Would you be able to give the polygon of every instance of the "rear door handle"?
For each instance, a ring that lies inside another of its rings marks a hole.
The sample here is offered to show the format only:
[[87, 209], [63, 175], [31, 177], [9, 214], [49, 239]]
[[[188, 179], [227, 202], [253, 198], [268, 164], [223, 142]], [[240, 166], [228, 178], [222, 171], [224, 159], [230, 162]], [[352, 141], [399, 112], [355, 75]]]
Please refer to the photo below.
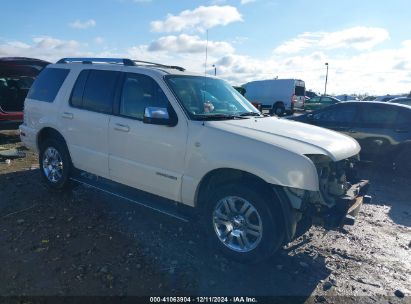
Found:
[[130, 127], [127, 125], [116, 123], [114, 127], [115, 130], [123, 132], [128, 132], [130, 131]]
[[73, 119], [74, 117], [73, 113], [65, 112], [62, 113], [64, 114], [60, 115], [64, 118], [69, 119]]

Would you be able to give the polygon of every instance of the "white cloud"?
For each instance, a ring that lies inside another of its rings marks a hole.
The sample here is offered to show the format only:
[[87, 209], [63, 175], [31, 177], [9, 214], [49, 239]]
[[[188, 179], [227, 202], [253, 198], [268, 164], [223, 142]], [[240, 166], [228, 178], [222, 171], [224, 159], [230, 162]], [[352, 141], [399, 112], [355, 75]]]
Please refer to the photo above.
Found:
[[96, 26], [96, 21], [94, 19], [90, 19], [88, 20], [83, 22], [79, 20], [76, 20], [70, 23], [69, 24], [70, 27], [77, 29], [85, 29]]
[[[345, 49], [339, 50], [324, 47], [317, 43], [309, 47], [302, 53], [293, 54], [277, 52], [266, 58], [256, 58], [237, 53], [229, 41], [209, 41], [207, 72], [213, 73], [212, 64], [216, 65], [218, 76], [229, 81], [233, 84], [243, 84], [252, 80], [273, 78], [277, 76], [281, 78], [297, 78], [305, 80], [307, 88], [320, 92], [324, 91], [325, 62], [329, 62], [329, 74], [327, 92], [338, 94], [351, 93], [392, 94], [409, 92], [411, 80], [411, 40], [404, 41], [400, 44], [388, 48], [368, 49], [360, 49], [353, 55]], [[205, 41], [195, 35], [180, 34], [164, 36], [148, 44], [141, 44], [122, 49], [106, 49], [102, 52], [91, 52], [88, 45], [75, 40], [64, 40], [46, 36], [38, 36], [29, 41], [0, 41], [0, 56], [21, 56], [38, 58], [54, 62], [63, 57], [89, 56], [98, 57], [112, 57], [129, 58], [182, 66], [197, 73], [204, 73], [205, 53]], [[331, 45], [338, 45], [333, 38]]]
[[180, 32], [186, 30], [194, 31], [195, 30], [202, 32], [213, 27], [222, 25], [223, 26], [233, 22], [242, 21], [242, 17], [237, 8], [230, 6], [215, 6], [201, 6], [192, 10], [184, 10], [178, 15], [168, 14], [164, 21], [155, 21], [151, 22], [151, 30], [157, 32]]
[[16, 41], [0, 43], [0, 57], [5, 56], [19, 56], [43, 59], [50, 61], [55, 61], [63, 57], [84, 56], [90, 55], [90, 52], [84, 51], [84, 45], [75, 40], [62, 40], [47, 36], [34, 37], [31, 44]]
[[371, 49], [378, 44], [390, 38], [388, 31], [382, 28], [364, 27], [353, 27], [344, 30], [332, 32], [306, 32], [297, 36], [297, 37], [287, 41], [282, 44], [273, 51], [278, 54], [285, 53], [291, 54], [300, 52], [302, 50], [315, 47], [320, 47], [325, 49], [352, 48], [358, 50], [367, 50]]
[[103, 44], [105, 42], [104, 38], [100, 37], [95, 37], [94, 40], [95, 43], [98, 44]]
[[255, 0], [241, 0], [240, 3], [242, 5], [243, 5], [257, 1]]
[[[202, 40], [197, 36], [193, 36], [185, 34], [180, 34], [182, 35], [176, 36], [171, 35], [162, 37], [155, 41], [150, 44], [148, 48], [149, 51], [162, 51], [180, 53], [205, 53], [207, 42], [206, 40]], [[234, 48], [228, 43], [223, 41], [208, 41], [207, 51], [211, 54], [220, 54], [230, 53], [234, 52]]]

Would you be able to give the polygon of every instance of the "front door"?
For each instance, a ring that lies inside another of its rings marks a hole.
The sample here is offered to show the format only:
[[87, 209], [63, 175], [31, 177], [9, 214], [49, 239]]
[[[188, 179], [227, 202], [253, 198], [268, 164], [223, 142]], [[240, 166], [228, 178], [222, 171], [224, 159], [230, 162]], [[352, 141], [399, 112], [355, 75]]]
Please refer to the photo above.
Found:
[[146, 107], [159, 107], [172, 109], [166, 96], [155, 80], [146, 75], [131, 73], [126, 73], [123, 82], [117, 109], [117, 114], [112, 117], [109, 124], [109, 162], [110, 178], [121, 183], [176, 201], [181, 201], [181, 184], [183, 172], [187, 137], [187, 126], [186, 121], [178, 121], [176, 126], [169, 126], [143, 123], [144, 111]]
[[355, 103], [346, 103], [344, 104], [339, 104], [331, 106], [319, 111], [313, 115], [312, 123], [319, 126], [330, 129], [340, 132], [344, 133], [352, 137], [356, 138], [356, 134], [358, 125], [357, 123], [358, 107]]

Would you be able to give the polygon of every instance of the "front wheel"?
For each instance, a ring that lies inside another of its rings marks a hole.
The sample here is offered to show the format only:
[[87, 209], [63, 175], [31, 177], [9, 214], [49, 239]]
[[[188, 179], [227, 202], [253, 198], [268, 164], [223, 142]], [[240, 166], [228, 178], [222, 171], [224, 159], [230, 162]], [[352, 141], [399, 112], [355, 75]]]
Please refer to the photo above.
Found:
[[57, 190], [62, 190], [66, 188], [69, 184], [69, 179], [70, 173], [72, 166], [70, 157], [66, 146], [61, 140], [55, 139], [48, 139], [40, 145], [39, 164], [42, 178], [50, 188]]
[[218, 248], [225, 255], [235, 260], [255, 263], [268, 257], [276, 251], [282, 243], [284, 236], [280, 216], [282, 210], [273, 211], [276, 205], [272, 198], [261, 194], [247, 187], [247, 185], [229, 185], [220, 187], [211, 196], [205, 209], [205, 219], [206, 229], [209, 239], [214, 247]]

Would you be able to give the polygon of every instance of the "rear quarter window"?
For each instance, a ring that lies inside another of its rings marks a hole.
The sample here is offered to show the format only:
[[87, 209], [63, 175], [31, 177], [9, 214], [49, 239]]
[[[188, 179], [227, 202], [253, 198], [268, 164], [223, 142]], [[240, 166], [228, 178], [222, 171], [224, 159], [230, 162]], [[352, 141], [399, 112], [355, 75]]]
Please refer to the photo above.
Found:
[[69, 73], [69, 69], [53, 68], [45, 68], [39, 75], [36, 79], [31, 88], [26, 98], [28, 98], [40, 101], [49, 102], [53, 102], [64, 81]]

